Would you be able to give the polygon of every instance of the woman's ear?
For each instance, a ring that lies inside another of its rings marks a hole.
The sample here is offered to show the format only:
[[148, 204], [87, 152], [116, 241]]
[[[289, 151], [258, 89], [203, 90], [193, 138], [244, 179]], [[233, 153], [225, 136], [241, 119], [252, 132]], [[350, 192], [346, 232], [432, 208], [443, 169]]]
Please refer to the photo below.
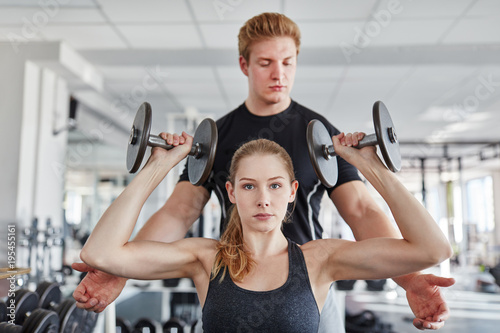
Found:
[[294, 201], [296, 196], [297, 191], [299, 186], [299, 184], [297, 180], [293, 180], [291, 186], [292, 189], [289, 200], [290, 203]]
[[229, 199], [231, 203], [235, 204], [236, 202], [234, 194], [234, 188], [231, 182], [227, 181], [225, 186], [228, 194]]

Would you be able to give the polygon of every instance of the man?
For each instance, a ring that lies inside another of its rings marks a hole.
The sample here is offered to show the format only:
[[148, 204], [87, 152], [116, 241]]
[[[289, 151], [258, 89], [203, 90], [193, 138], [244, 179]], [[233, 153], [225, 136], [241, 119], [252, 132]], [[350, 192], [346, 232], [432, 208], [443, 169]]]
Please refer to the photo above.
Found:
[[[358, 240], [375, 237], [399, 237], [398, 233], [371, 197], [354, 168], [338, 157], [339, 179], [334, 189], [326, 189], [320, 182], [314, 172], [307, 153], [306, 128], [310, 119], [319, 119], [327, 126], [331, 136], [339, 133], [325, 118], [293, 101], [290, 96], [294, 81], [300, 44], [300, 32], [296, 24], [285, 16], [277, 13], [265, 13], [248, 20], [239, 32], [239, 62], [242, 73], [248, 77], [248, 97], [242, 105], [217, 121], [219, 143], [211, 177], [204, 186], [197, 187], [188, 182], [186, 169], [166, 204], [151, 217], [135, 238], [168, 242], [184, 238], [186, 233], [201, 213], [210, 196], [210, 191], [215, 191], [221, 204], [223, 218], [229, 206], [225, 185], [231, 156], [241, 144], [258, 137], [274, 140], [286, 149], [292, 158], [300, 186], [297, 195], [297, 208], [293, 214], [291, 223], [285, 224], [283, 231], [285, 235], [300, 244], [321, 237], [322, 229], [318, 219], [321, 198], [326, 190], [341, 215], [349, 225]], [[416, 317], [414, 324], [417, 328], [439, 329], [449, 315], [446, 304], [440, 293], [439, 286], [451, 286], [454, 280], [416, 273], [395, 279], [407, 292], [407, 298]], [[125, 279], [111, 276], [78, 263], [76, 269], [90, 271], [73, 293], [79, 307], [98, 312], [102, 310], [119, 295], [125, 283]], [[343, 331], [341, 320], [331, 295], [322, 310], [320, 328], [321, 332]], [[168, 144], [179, 145], [180, 136], [162, 133]], [[354, 136], [352, 145], [358, 145], [358, 137]]]

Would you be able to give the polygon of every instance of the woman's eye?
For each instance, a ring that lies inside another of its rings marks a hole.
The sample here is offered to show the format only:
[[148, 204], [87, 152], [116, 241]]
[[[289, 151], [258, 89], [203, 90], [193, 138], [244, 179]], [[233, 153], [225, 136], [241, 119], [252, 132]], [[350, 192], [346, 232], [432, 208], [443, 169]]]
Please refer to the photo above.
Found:
[[273, 184], [269, 187], [271, 187], [271, 189], [277, 189], [281, 187], [281, 185], [279, 184]]
[[254, 188], [254, 186], [250, 184], [246, 184], [242, 187], [244, 187], [244, 189], [250, 190]]

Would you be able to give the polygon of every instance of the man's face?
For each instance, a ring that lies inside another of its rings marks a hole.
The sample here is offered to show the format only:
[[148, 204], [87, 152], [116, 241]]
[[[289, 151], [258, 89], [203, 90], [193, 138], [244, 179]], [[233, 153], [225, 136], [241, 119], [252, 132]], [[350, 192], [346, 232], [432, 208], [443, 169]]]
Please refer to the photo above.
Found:
[[268, 105], [275, 104], [283, 104], [284, 108], [288, 106], [290, 98], [290, 93], [293, 86], [295, 76], [297, 59], [297, 48], [292, 38], [288, 37], [278, 37], [253, 43], [250, 48], [249, 61], [240, 56], [240, 66], [244, 74], [248, 76], [249, 84], [249, 98], [259, 103], [264, 103]]

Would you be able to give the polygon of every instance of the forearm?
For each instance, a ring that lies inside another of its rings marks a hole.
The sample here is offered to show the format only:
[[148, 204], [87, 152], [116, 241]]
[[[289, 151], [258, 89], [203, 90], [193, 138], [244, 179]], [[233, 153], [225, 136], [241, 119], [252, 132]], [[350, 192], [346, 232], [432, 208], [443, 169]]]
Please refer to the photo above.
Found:
[[160, 165], [159, 161], [154, 161], [145, 166], [119, 196], [114, 201], [102, 216], [83, 248], [81, 253], [81, 257], [87, 264], [92, 264], [94, 260], [98, 260], [119, 252], [130, 239], [140, 212], [146, 200], [156, 187], [164, 178], [173, 165], [168, 165], [168, 161]]

